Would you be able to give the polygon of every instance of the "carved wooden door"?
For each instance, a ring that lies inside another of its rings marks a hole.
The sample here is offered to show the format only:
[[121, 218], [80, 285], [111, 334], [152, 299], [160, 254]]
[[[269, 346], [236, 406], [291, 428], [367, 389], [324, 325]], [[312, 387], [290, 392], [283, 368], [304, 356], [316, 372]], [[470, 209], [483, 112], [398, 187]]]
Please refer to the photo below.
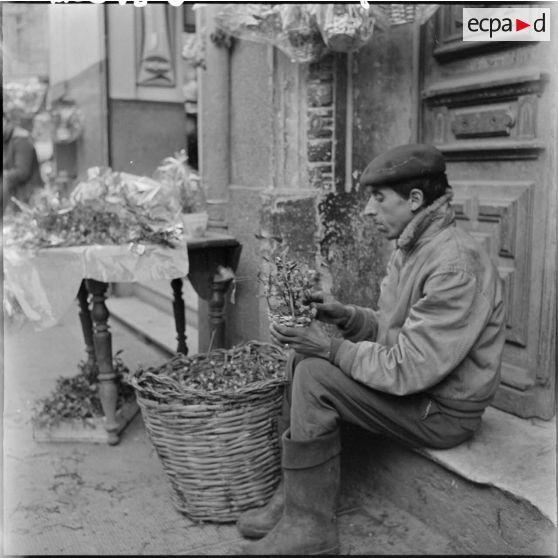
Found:
[[459, 225], [472, 233], [487, 249], [498, 266], [504, 285], [507, 302], [506, 339], [502, 371], [502, 383], [493, 405], [523, 417], [551, 418], [554, 413], [556, 323], [556, 249], [557, 129], [556, 102], [558, 98], [557, 77], [558, 41], [542, 42], [466, 43], [462, 41], [462, 5], [444, 5], [422, 29], [422, 101], [420, 136], [426, 142], [432, 143], [445, 153], [448, 161], [448, 176], [455, 192], [454, 201]]

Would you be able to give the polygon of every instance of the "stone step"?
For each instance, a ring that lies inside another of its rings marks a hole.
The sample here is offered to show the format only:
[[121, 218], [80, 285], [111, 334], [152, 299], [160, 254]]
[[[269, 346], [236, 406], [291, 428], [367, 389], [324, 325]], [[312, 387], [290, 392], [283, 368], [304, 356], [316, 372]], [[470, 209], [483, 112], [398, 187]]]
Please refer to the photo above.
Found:
[[[532, 428], [526, 439], [515, 423], [522, 420], [493, 409], [487, 409], [486, 428], [470, 443], [448, 450], [412, 450], [375, 436], [356, 427], [343, 426], [342, 493], [351, 495], [356, 504], [365, 509], [374, 508], [378, 496], [388, 499], [392, 504], [426, 524], [443, 538], [451, 540], [453, 554], [556, 555], [555, 470], [555, 452], [547, 451], [555, 446], [554, 423], [532, 425], [531, 421], [524, 421], [524, 429]], [[546, 487], [546, 494], [541, 493], [540, 487]], [[534, 452], [528, 445], [539, 448]]]
[[[139, 282], [134, 284], [133, 289], [133, 294], [140, 299], [163, 311], [172, 315], [173, 311], [172, 305], [173, 301], [172, 289], [169, 281], [161, 281]], [[188, 321], [197, 327], [198, 297], [189, 281], [186, 278], [183, 282], [183, 298]]]
[[[106, 303], [112, 318], [116, 320], [123, 325], [132, 333], [146, 342], [153, 345], [168, 356], [173, 356], [176, 352], [177, 344], [174, 320], [172, 313], [165, 312], [134, 296], [109, 297]], [[191, 323], [195, 313], [187, 311], [186, 340], [190, 355], [198, 352], [198, 341], [197, 318], [192, 326]]]

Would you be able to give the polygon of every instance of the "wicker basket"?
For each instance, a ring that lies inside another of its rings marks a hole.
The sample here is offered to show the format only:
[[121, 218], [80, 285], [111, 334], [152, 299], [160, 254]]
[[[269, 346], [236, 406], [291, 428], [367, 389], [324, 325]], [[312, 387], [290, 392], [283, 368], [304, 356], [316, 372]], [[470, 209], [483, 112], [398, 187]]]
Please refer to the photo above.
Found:
[[374, 15], [378, 19], [378, 23], [385, 28], [386, 27], [399, 25], [417, 22], [421, 24], [425, 23], [438, 9], [438, 5], [434, 4], [428, 4], [424, 5], [400, 3], [382, 4], [375, 3], [370, 5], [370, 13]]
[[[171, 486], [171, 498], [177, 509], [194, 521], [223, 523], [235, 521], [242, 511], [264, 505], [272, 495], [280, 479], [280, 453], [277, 435], [277, 421], [281, 408], [285, 379], [283, 373], [257, 382], [257, 377], [266, 376], [261, 367], [269, 366], [272, 360], [277, 369], [284, 369], [285, 354], [275, 346], [266, 343], [250, 342], [227, 351], [220, 349], [190, 357], [176, 356], [159, 369], [140, 369], [129, 379], [135, 390], [147, 432], [158, 454]], [[201, 372], [207, 373], [211, 368], [217, 375], [221, 366], [237, 356], [239, 351], [249, 351], [254, 357], [255, 364], [248, 373], [255, 381], [226, 390], [209, 391], [189, 387]]]

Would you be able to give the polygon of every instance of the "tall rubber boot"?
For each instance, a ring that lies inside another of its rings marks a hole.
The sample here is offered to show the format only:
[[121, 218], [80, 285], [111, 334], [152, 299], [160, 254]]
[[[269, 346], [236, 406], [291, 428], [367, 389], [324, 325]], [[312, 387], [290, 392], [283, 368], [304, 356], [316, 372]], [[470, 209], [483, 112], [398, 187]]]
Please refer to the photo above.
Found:
[[244, 512], [239, 518], [237, 522], [237, 528], [242, 535], [247, 538], [258, 539], [263, 537], [271, 531], [274, 526], [278, 523], [282, 516], [284, 504], [284, 484], [282, 479], [270, 500], [265, 506]]
[[[237, 522], [237, 528], [242, 535], [247, 538], [258, 539], [264, 537], [278, 522], [282, 516], [284, 501], [284, 485], [282, 478], [272, 497], [265, 506], [244, 512], [239, 518]], [[290, 403], [291, 399], [290, 395], [291, 383], [286, 389], [283, 401], [282, 411], [278, 419], [278, 433], [280, 445], [282, 444], [282, 435], [289, 428], [290, 416]], [[286, 374], [288, 378], [292, 379], [297, 362], [301, 359], [299, 354], [298, 359], [295, 351], [291, 351], [288, 356], [286, 364]]]
[[274, 528], [261, 540], [244, 546], [240, 553], [247, 555], [307, 555], [327, 555], [339, 553], [339, 541], [336, 517], [340, 477], [340, 445], [338, 431], [309, 441], [294, 441], [290, 439], [290, 430], [283, 437], [283, 466], [285, 502], [281, 518]]

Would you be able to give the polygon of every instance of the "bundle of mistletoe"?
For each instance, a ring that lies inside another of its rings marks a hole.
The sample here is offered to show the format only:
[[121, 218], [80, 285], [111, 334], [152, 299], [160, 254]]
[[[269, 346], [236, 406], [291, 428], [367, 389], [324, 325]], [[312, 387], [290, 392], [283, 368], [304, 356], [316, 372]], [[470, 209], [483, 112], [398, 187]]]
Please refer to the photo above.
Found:
[[[91, 366], [84, 362], [80, 362], [78, 366], [80, 373], [72, 377], [65, 377], [61, 376], [57, 378], [54, 389], [49, 396], [40, 399], [36, 402], [32, 418], [32, 422], [37, 426], [49, 428], [57, 425], [60, 421], [78, 419], [85, 420], [104, 416], [98, 392], [97, 372]], [[134, 396], [134, 389], [124, 381], [130, 370], [122, 362], [118, 352], [114, 357], [113, 366], [115, 372], [118, 397], [117, 402], [117, 408]]]
[[108, 169], [90, 169], [90, 175], [87, 180], [79, 184], [68, 198], [59, 193], [46, 189], [34, 199], [32, 205], [27, 205], [13, 199], [21, 211], [4, 219], [5, 244], [23, 248], [40, 248], [87, 245], [121, 245], [131, 243], [150, 243], [170, 246], [181, 237], [179, 224], [173, 221], [173, 201], [161, 193], [161, 185], [147, 178], [112, 172]]
[[267, 387], [276, 386], [286, 382], [284, 371], [286, 356], [282, 349], [267, 343], [252, 341], [235, 346], [229, 350], [216, 349], [207, 353], [201, 353], [191, 356], [177, 355], [160, 367], [139, 367], [130, 379], [130, 383], [146, 398], [163, 402], [178, 401], [189, 404], [198, 404], [210, 402], [222, 402], [224, 398], [234, 400], [248, 393]]
[[272, 259], [263, 258], [267, 265], [267, 270], [259, 272], [258, 277], [263, 286], [263, 293], [267, 301], [271, 321], [280, 325], [305, 327], [310, 324], [315, 316], [315, 309], [305, 303], [305, 296], [314, 289], [318, 281], [318, 276], [316, 271], [287, 257], [286, 249]]
[[22, 212], [5, 220], [5, 232], [9, 245], [16, 245], [22, 248], [40, 248], [91, 245], [124, 245], [131, 242], [136, 243], [142, 242], [172, 246], [172, 241], [180, 238], [171, 231], [154, 231], [148, 221], [140, 215], [126, 212], [98, 204], [78, 204], [72, 207], [55, 208], [51, 207], [34, 210], [30, 213]]

